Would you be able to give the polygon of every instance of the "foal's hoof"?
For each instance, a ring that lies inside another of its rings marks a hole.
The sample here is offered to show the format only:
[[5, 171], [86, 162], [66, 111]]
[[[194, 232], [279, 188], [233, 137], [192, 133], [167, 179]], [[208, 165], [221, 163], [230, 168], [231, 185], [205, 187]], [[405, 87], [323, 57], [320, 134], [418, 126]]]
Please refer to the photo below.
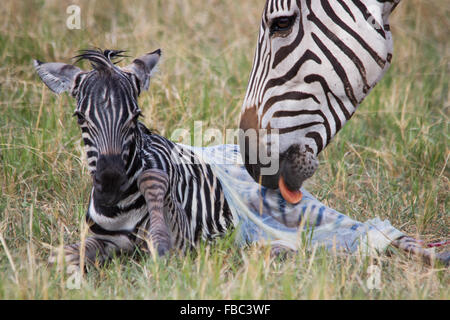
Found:
[[450, 251], [445, 251], [447, 252], [438, 253], [436, 256], [436, 260], [440, 263], [447, 267], [449, 267], [450, 265]]
[[160, 246], [162, 245], [158, 246], [157, 251], [158, 257], [162, 257], [167, 256], [170, 250], [171, 249], [167, 246]]
[[[80, 262], [80, 259], [79, 250], [70, 246], [65, 246], [63, 250], [63, 259], [66, 266], [79, 266]], [[48, 257], [48, 262], [50, 266], [57, 264], [59, 252], [56, 250], [52, 252], [51, 253], [49, 259]]]
[[296, 250], [291, 249], [281, 245], [273, 245], [270, 249], [270, 255], [272, 258], [279, 259], [283, 261], [294, 255], [295, 251]]

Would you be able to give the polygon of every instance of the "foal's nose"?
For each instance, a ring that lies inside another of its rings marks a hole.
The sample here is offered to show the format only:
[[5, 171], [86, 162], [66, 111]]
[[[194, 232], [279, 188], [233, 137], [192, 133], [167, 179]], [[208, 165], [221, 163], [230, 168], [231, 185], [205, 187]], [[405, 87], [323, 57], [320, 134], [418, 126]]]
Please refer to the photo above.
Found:
[[127, 179], [124, 163], [120, 155], [101, 155], [97, 161], [97, 166], [95, 174], [93, 178], [96, 200], [106, 205], [115, 204], [125, 190], [124, 189]]

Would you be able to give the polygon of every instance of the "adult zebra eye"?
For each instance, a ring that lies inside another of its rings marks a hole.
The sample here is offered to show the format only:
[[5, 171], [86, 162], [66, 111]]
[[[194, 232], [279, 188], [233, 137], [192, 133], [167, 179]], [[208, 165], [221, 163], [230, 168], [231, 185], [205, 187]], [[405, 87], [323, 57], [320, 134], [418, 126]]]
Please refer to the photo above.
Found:
[[281, 32], [290, 30], [290, 29], [293, 25], [295, 21], [295, 15], [293, 16], [285, 17], [281, 17], [275, 18], [271, 25], [270, 29], [272, 34], [276, 32]]

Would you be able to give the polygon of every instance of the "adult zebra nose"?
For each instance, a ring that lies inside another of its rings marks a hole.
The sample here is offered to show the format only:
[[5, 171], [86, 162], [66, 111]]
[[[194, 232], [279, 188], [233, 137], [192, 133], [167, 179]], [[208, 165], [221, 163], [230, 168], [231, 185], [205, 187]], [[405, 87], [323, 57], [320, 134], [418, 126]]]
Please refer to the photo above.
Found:
[[111, 206], [117, 203], [124, 191], [127, 180], [125, 166], [120, 155], [101, 155], [97, 161], [96, 171], [93, 177], [94, 191], [94, 200], [105, 206]]
[[292, 204], [295, 204], [301, 201], [302, 195], [300, 189], [303, 183], [314, 174], [318, 167], [318, 160], [314, 153], [303, 144], [292, 144], [283, 155], [280, 177], [279, 176], [278, 184], [281, 194], [286, 201]]
[[264, 174], [264, 169], [273, 164], [264, 165], [259, 161], [251, 161], [251, 156], [248, 149], [241, 148], [241, 151], [245, 166], [248, 172], [254, 180], [263, 186], [272, 189], [279, 189], [284, 199], [291, 204], [295, 204], [301, 201], [302, 196], [300, 189], [303, 183], [314, 174], [318, 167], [318, 160], [314, 153], [303, 144], [300, 143], [292, 145], [284, 152], [280, 155], [279, 170], [270, 174]]

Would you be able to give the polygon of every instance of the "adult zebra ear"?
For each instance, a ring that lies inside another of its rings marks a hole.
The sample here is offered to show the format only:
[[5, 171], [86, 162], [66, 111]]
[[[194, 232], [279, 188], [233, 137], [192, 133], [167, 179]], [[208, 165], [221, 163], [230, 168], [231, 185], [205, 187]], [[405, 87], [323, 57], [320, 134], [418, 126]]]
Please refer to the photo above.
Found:
[[150, 78], [155, 70], [155, 68], [159, 61], [161, 56], [161, 50], [159, 49], [155, 51], [147, 54], [135, 59], [131, 64], [123, 68], [124, 71], [130, 72], [136, 75], [139, 80], [140, 84], [140, 90], [148, 90], [150, 82]]
[[33, 64], [39, 76], [49, 89], [58, 94], [66, 91], [70, 91], [77, 74], [83, 71], [79, 68], [73, 65], [61, 63], [44, 63], [38, 60], [33, 60]]

